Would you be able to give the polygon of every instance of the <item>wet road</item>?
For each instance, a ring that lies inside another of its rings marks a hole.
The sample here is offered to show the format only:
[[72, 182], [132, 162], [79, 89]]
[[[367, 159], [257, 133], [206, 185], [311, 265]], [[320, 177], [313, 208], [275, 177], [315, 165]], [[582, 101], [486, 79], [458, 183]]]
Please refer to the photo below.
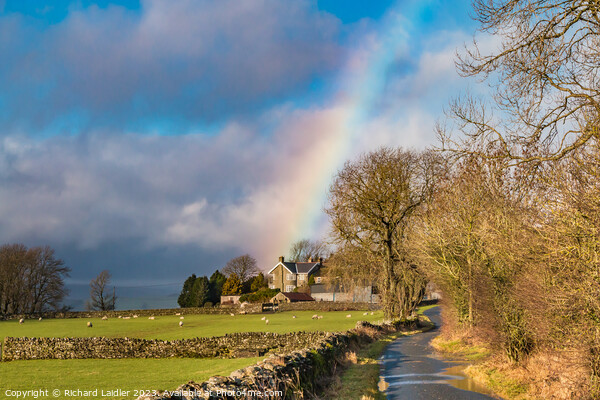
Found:
[[[388, 346], [382, 360], [382, 378], [385, 382], [380, 382], [380, 386], [387, 387], [385, 391], [388, 399], [399, 400], [427, 400], [432, 399], [455, 400], [481, 400], [498, 398], [483, 393], [490, 393], [461, 374], [460, 362], [449, 360], [436, 355], [429, 345], [430, 341], [439, 333], [437, 327], [428, 332], [398, 339]], [[441, 324], [440, 307], [436, 307], [424, 312], [439, 328]]]

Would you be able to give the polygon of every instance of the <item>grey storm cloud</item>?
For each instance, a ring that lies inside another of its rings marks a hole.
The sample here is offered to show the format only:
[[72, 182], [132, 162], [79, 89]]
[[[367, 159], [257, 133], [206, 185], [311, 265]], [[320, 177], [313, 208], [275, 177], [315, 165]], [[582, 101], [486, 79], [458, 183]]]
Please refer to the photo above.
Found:
[[0, 139], [0, 242], [23, 242], [31, 245], [46, 244], [92, 251], [107, 243], [135, 241], [143, 248], [154, 249], [164, 246], [193, 246], [206, 252], [217, 252], [232, 249], [242, 252], [251, 252], [261, 260], [266, 260], [287, 249], [307, 200], [323, 189], [316, 182], [314, 174], [323, 163], [319, 161], [331, 146], [330, 132], [338, 126], [340, 111], [331, 110], [279, 111], [277, 126], [268, 137], [258, 134], [261, 128], [231, 122], [216, 135], [193, 134], [174, 136], [127, 134], [103, 131], [73, 136], [56, 136], [42, 140], [25, 136], [11, 135]]
[[126, 126], [136, 129], [165, 125], [186, 128], [195, 124], [217, 121], [225, 116], [255, 111], [279, 98], [306, 90], [312, 80], [333, 70], [343, 62], [338, 41], [340, 22], [332, 15], [320, 12], [305, 1], [282, 2], [273, 0], [253, 1], [226, 0], [220, 1], [168, 1], [148, 0], [142, 2], [141, 10], [132, 11], [113, 6], [103, 9], [92, 7], [72, 12], [57, 25], [39, 26], [35, 20], [12, 14], [0, 18], [0, 91], [0, 121], [6, 127], [28, 129], [63, 129], [80, 130], [90, 126]]

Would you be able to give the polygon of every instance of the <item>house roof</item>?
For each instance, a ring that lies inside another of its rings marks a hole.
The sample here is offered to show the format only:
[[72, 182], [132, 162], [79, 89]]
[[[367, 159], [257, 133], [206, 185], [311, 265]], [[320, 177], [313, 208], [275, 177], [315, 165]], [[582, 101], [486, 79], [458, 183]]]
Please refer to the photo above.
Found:
[[297, 263], [291, 262], [280, 262], [275, 265], [272, 269], [267, 272], [270, 273], [274, 270], [280, 265], [287, 269], [291, 273], [296, 274], [301, 273], [299, 274], [309, 273], [318, 265], [321, 263], [317, 262], [301, 262]]
[[309, 273], [320, 263], [316, 262], [299, 262], [301, 263], [296, 263], [297, 274], [298, 273]]
[[294, 292], [282, 292], [281, 294], [288, 298], [291, 301], [315, 301], [310, 295], [306, 293]]

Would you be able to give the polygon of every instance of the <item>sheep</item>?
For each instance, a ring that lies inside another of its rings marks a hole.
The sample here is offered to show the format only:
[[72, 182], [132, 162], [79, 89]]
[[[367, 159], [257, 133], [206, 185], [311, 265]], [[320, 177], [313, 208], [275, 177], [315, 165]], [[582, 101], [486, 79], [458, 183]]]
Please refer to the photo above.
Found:
[[179, 316], [181, 315], [181, 313], [177, 313], [174, 315]]
[[148, 317], [149, 320], [153, 320], [156, 318], [153, 316]]
[[374, 312], [371, 312], [370, 315], [374, 315]]
[[263, 316], [261, 319], [262, 321], [266, 320], [266, 316]]
[[180, 320], [183, 320], [184, 318], [184, 316], [182, 316], [181, 315]]
[[128, 320], [132, 317], [126, 316], [128, 317], [124, 317], [121, 319]]
[[42, 321], [42, 317], [40, 317], [39, 316], [38, 321]]
[[298, 318], [294, 315], [291, 317], [294, 319]]
[[123, 318], [121, 317], [123, 316], [118, 316], [119, 319]]
[[247, 313], [248, 312], [243, 310], [241, 311], [240, 312], [241, 315], [246, 315]]
[[19, 324], [23, 324], [24, 323], [24, 319], [22, 318], [19, 319]]
[[317, 316], [317, 319], [322, 319], [323, 317], [324, 316], [321, 315]]
[[269, 321], [267, 318], [265, 321], [266, 325], [270, 324], [269, 323]]
[[133, 315], [133, 318], [138, 318], [138, 315]]
[[351, 314], [347, 314], [346, 316], [347, 318], [351, 318], [353, 316]]
[[313, 319], [318, 319], [318, 315], [316, 314], [311, 317]]
[[235, 314], [234, 313], [230, 313], [230, 316], [235, 316]]
[[183, 327], [184, 323], [183, 325], [183, 321], [179, 321], [179, 326], [182, 327]]
[[91, 321], [88, 321], [87, 323], [87, 327], [90, 328], [94, 327], [93, 326]]
[[364, 316], [367, 316], [368, 314], [368, 312], [363, 313]]
[[108, 320], [108, 317], [107, 316], [103, 316], [102, 319], [103, 320]]

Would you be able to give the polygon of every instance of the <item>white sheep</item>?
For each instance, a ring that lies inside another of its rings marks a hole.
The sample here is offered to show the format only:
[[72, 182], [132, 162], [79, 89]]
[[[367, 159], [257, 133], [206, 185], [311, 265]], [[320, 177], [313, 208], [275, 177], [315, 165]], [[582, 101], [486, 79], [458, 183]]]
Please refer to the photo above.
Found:
[[184, 316], [182, 316], [181, 315], [180, 320], [183, 320], [184, 318]]
[[347, 314], [346, 316], [347, 318], [351, 318], [353, 316], [351, 314]]
[[108, 317], [107, 316], [103, 316], [102, 319], [103, 320], [108, 320]]
[[323, 317], [324, 316], [321, 315], [317, 316], [317, 319], [322, 319]]
[[266, 316], [263, 316], [261, 319], [262, 321], [266, 320]]
[[19, 319], [19, 324], [23, 324], [24, 323], [24, 319], [22, 318]]
[[38, 321], [42, 321], [42, 317], [39, 317]]
[[182, 327], [183, 327], [184, 323], [183, 325], [183, 321], [179, 321], [179, 326]]
[[177, 313], [174, 315], [179, 316], [181, 315], [181, 313]]
[[133, 318], [138, 318], [138, 315], [133, 315]]
[[294, 315], [291, 317], [294, 319], [298, 318]]
[[374, 312], [371, 312], [370, 315], [374, 315]]
[[230, 316], [235, 316], [235, 314], [231, 313], [230, 312]]
[[313, 319], [318, 319], [318, 315], [316, 314], [311, 317]]
[[121, 319], [128, 320], [132, 317], [126, 316], [128, 317], [124, 317]]
[[90, 328], [94, 327], [93, 326], [91, 321], [88, 321], [87, 323], [87, 327]]
[[266, 325], [270, 324], [269, 323], [269, 321], [267, 318], [265, 321]]
[[368, 314], [368, 312], [363, 313], [364, 316], [367, 316]]
[[149, 320], [153, 320], [156, 318], [153, 316], [148, 317]]

